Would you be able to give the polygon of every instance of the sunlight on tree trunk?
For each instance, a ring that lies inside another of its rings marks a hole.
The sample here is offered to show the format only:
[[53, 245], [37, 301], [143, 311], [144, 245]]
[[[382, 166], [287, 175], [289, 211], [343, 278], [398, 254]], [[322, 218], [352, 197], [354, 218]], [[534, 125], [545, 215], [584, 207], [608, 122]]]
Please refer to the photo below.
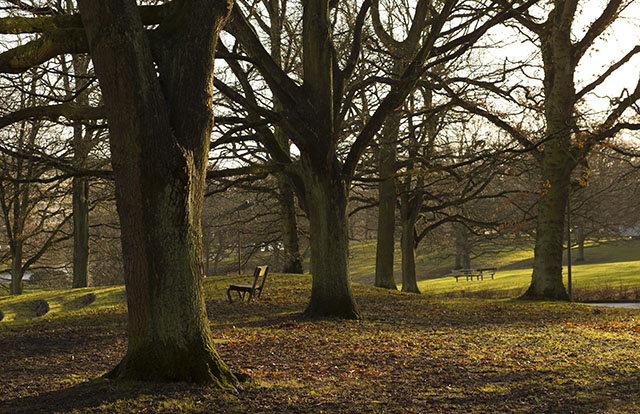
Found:
[[[238, 381], [215, 352], [204, 304], [201, 273], [202, 254], [201, 217], [205, 173], [210, 133], [213, 123], [211, 111], [214, 51], [218, 36], [231, 5], [225, 1], [195, 0], [175, 4], [166, 20], [156, 29], [155, 35], [167, 39], [156, 46], [153, 56], [134, 1], [96, 2], [85, 0], [79, 2], [83, 21], [107, 110], [109, 122], [112, 162], [116, 186], [116, 200], [121, 223], [129, 322], [129, 341], [127, 355], [107, 377], [126, 380], [183, 381], [214, 384], [222, 388], [233, 388]], [[162, 83], [158, 80], [157, 71], [162, 75]]]
[[325, 317], [330, 316], [348, 319], [360, 319], [359, 310], [353, 298], [350, 279], [348, 273], [348, 255], [347, 196], [345, 186], [337, 176], [321, 177], [310, 171], [305, 182], [309, 212], [311, 247], [311, 272], [313, 276], [311, 300], [304, 314], [311, 317]]

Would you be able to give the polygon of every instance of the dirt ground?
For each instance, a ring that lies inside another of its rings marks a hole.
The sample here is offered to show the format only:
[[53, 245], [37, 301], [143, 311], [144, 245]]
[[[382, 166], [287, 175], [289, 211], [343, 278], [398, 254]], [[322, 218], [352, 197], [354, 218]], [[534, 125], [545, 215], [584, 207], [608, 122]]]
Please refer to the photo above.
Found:
[[640, 413], [640, 310], [595, 308], [576, 304], [544, 304], [509, 301], [461, 299], [441, 300], [360, 286], [354, 289], [363, 314], [362, 321], [312, 320], [299, 319], [309, 294], [308, 281], [283, 279], [270, 285], [263, 298], [254, 303], [225, 303], [222, 291], [211, 294], [207, 305], [219, 354], [235, 370], [249, 374], [251, 378], [236, 394], [188, 384], [116, 383], [98, 378], [126, 353], [126, 314], [116, 311], [85, 312], [81, 317], [45, 318], [36, 323], [18, 327], [0, 326], [0, 413], [433, 413]]

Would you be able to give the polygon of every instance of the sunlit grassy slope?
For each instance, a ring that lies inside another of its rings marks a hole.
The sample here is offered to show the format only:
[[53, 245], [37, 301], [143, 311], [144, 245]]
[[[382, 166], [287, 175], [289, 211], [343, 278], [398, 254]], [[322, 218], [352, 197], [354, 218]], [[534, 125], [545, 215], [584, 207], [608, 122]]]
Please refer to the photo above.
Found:
[[[499, 269], [494, 280], [468, 281], [461, 279], [457, 282], [448, 274], [454, 267], [454, 258], [445, 251], [419, 254], [417, 258], [417, 273], [420, 280], [418, 284], [423, 293], [430, 295], [445, 296], [514, 297], [524, 292], [531, 280], [533, 252], [531, 245], [525, 245], [506, 252], [485, 255], [472, 262], [472, 267], [495, 267]], [[572, 264], [573, 293], [576, 300], [604, 300], [619, 299], [640, 300], [640, 240], [619, 240], [593, 244], [585, 248], [585, 262]], [[375, 272], [375, 241], [354, 244], [351, 251], [351, 270], [353, 279], [365, 283], [372, 283]], [[397, 252], [395, 278], [400, 283], [399, 252]], [[567, 269], [565, 265], [563, 273], [567, 285]], [[573, 258], [578, 252], [573, 249]]]
[[[508, 252], [484, 256], [471, 264], [475, 267], [495, 266], [499, 269], [494, 280], [468, 281], [461, 279], [457, 282], [448, 273], [453, 267], [453, 258], [442, 252], [418, 255], [417, 268], [420, 289], [426, 295], [444, 297], [466, 297], [505, 298], [515, 297], [522, 293], [530, 283], [531, 273], [532, 250], [527, 246]], [[574, 300], [627, 300], [640, 301], [640, 240], [620, 240], [593, 245], [585, 249], [586, 262], [572, 265]], [[4, 315], [1, 324], [29, 323], [33, 320], [50, 319], [68, 316], [79, 316], [85, 313], [109, 311], [125, 312], [126, 306], [124, 286], [98, 287], [69, 290], [42, 289], [26, 285], [25, 294], [15, 297], [8, 296], [4, 290], [0, 291], [0, 310]], [[354, 281], [372, 285], [375, 265], [375, 241], [352, 243], [351, 254], [351, 273]], [[220, 276], [207, 278], [205, 289], [208, 298], [214, 297], [214, 292], [223, 292], [227, 284], [248, 281], [248, 276]], [[45, 299], [51, 309], [43, 318], [34, 318], [34, 305], [38, 299]], [[90, 293], [96, 294], [96, 301], [87, 305], [81, 298]], [[267, 284], [275, 288], [275, 274]], [[396, 273], [396, 281], [401, 281], [399, 267]], [[286, 288], [286, 282], [281, 287]]]
[[[68, 290], [60, 290], [42, 289], [35, 287], [26, 287], [24, 294], [17, 296], [0, 296], [0, 310], [5, 315], [0, 323], [13, 322], [22, 322], [32, 320], [34, 315], [35, 302], [41, 299], [46, 301], [49, 306], [49, 312], [42, 318], [49, 318], [62, 315], [69, 316], [77, 315], [83, 312], [93, 312], [111, 309], [124, 310], [126, 306], [124, 286], [110, 286], [108, 287], [98, 287]], [[91, 293], [95, 294], [95, 301], [89, 304], [82, 300], [82, 297]]]

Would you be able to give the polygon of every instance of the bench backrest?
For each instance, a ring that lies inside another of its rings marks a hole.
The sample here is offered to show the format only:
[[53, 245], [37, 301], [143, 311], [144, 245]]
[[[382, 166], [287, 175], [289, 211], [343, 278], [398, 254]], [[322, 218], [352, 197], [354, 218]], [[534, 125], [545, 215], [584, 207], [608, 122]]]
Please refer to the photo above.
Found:
[[252, 291], [258, 291], [258, 297], [262, 290], [266, 280], [268, 272], [268, 268], [267, 264], [262, 266], [257, 266], [254, 271], [254, 279], [252, 289]]

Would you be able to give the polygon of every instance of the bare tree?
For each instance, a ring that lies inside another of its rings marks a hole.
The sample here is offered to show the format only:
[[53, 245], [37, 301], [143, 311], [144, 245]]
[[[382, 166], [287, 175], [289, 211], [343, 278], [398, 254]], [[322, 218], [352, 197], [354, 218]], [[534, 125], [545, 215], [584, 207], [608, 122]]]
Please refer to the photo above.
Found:
[[[205, 310], [201, 281], [201, 212], [210, 133], [213, 125], [212, 106], [212, 88], [215, 46], [231, 7], [228, 1], [198, 0], [166, 3], [160, 6], [137, 7], [135, 0], [103, 2], [80, 0], [80, 14], [71, 16], [50, 15], [33, 18], [0, 18], [2, 32], [11, 34], [42, 33], [32, 41], [0, 53], [0, 72], [18, 73], [42, 63], [59, 54], [90, 52], [103, 96], [110, 134], [110, 150], [121, 229], [129, 321], [129, 344], [127, 354], [118, 366], [108, 374], [112, 378], [138, 380], [145, 379], [212, 383], [224, 388], [232, 388], [238, 381], [215, 352]], [[75, 110], [74, 104], [52, 108], [60, 114]], [[31, 112], [52, 112], [51, 107]], [[145, 31], [148, 25], [156, 26], [152, 32]]]

